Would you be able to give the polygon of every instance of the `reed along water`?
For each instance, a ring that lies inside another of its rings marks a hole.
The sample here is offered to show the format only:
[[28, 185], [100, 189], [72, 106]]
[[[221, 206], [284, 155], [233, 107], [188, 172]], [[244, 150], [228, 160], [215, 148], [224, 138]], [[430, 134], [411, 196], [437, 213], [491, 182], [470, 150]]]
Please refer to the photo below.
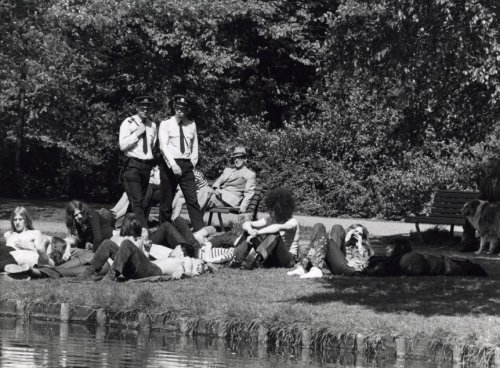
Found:
[[406, 368], [415, 367], [451, 367], [451, 365], [425, 361], [413, 362], [409, 361], [399, 362], [389, 359], [369, 359], [363, 355], [357, 357], [345, 352], [320, 356], [307, 349], [296, 351], [284, 349], [270, 349], [251, 342], [212, 338], [201, 336], [191, 338], [160, 332], [144, 332], [119, 328], [77, 324], [64, 324], [53, 322], [31, 322], [0, 317], [0, 367], [177, 367], [209, 367], [213, 368], [238, 367], [312, 367], [379, 367], [383, 368], [390, 367]]

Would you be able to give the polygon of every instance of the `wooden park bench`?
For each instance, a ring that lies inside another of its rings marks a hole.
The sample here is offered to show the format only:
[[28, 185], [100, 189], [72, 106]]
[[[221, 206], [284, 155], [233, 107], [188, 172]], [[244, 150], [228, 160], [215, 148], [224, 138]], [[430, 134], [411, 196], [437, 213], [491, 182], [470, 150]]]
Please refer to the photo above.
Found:
[[423, 243], [423, 241], [419, 225], [421, 223], [426, 224], [447, 225], [451, 225], [450, 232], [453, 237], [454, 225], [464, 225], [464, 218], [461, 211], [465, 203], [478, 197], [478, 192], [469, 191], [447, 190], [439, 190], [435, 192], [434, 197], [429, 215], [425, 216], [412, 216], [405, 219], [405, 222], [410, 223], [415, 223], [418, 238], [421, 243]]
[[245, 215], [252, 221], [256, 220], [259, 208], [260, 203], [262, 198], [262, 187], [256, 186], [254, 194], [247, 209], [246, 213], [240, 213], [238, 208], [228, 207], [215, 207], [208, 210], [209, 216], [207, 225], [211, 225], [213, 216], [215, 214], [217, 214], [220, 226], [222, 231], [226, 230], [225, 229], [224, 223], [222, 218], [222, 214], [232, 214]]

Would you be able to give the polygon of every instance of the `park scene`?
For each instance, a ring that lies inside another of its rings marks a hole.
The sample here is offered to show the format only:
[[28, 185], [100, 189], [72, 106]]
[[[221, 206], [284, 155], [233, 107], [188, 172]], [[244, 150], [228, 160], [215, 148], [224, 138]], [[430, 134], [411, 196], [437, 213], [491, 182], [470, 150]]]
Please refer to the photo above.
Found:
[[0, 0], [0, 204], [0, 366], [263, 367], [500, 367], [500, 94], [499, 5], [492, 0], [377, 0], [293, 1], [271, 0], [87, 0]]

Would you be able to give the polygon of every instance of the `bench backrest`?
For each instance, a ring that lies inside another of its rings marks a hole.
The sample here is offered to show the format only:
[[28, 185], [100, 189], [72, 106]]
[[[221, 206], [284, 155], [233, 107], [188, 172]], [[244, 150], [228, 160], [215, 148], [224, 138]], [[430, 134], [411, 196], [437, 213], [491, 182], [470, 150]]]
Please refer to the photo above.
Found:
[[431, 209], [430, 217], [456, 218], [459, 219], [463, 218], [461, 211], [465, 203], [473, 199], [477, 199], [479, 193], [471, 191], [443, 190], [438, 190], [435, 194]]
[[263, 189], [261, 186], [257, 185], [253, 196], [247, 209], [247, 212], [251, 214], [252, 218], [252, 220], [256, 220], [259, 208], [260, 203], [262, 198]]

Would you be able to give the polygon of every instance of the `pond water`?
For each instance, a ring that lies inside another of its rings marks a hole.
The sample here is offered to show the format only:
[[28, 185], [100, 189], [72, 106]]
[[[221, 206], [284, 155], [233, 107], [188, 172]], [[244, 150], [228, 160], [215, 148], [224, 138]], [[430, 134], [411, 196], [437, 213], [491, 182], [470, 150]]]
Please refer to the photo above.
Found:
[[0, 318], [0, 367], [187, 367], [210, 367], [214, 368], [235, 367], [377, 367], [385, 368], [390, 367], [406, 368], [415, 367], [446, 367], [450, 365], [423, 361], [415, 362], [408, 361], [398, 362], [388, 359], [380, 359], [370, 360], [363, 356], [357, 358], [349, 354], [321, 358], [306, 350], [299, 353], [288, 351], [268, 351], [264, 348], [259, 348], [256, 344], [238, 343], [205, 337], [186, 338], [164, 333], [154, 332], [150, 333], [124, 329], [98, 327], [90, 325], [53, 323], [49, 322], [34, 322], [28, 323], [22, 320]]

